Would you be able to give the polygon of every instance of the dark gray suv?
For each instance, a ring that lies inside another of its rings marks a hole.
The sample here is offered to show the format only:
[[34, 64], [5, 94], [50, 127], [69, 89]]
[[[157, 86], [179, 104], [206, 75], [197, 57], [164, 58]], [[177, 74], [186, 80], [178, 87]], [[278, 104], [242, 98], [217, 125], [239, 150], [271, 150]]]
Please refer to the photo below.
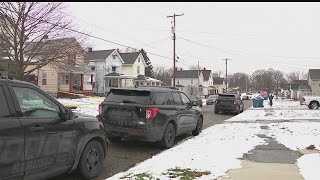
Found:
[[239, 94], [219, 94], [217, 100], [216, 98], [215, 109], [215, 113], [222, 112], [230, 112], [238, 114], [243, 112], [244, 110], [244, 104]]
[[144, 87], [142, 88], [120, 89], [122, 88], [111, 89], [105, 99], [100, 106], [100, 116], [105, 123], [107, 136], [110, 141], [118, 141], [122, 138], [133, 139], [151, 142], [160, 142], [161, 147], [168, 148], [172, 147], [176, 136], [185, 133], [190, 132], [194, 135], [197, 135], [201, 132], [203, 124], [203, 115], [201, 109], [197, 106], [196, 102], [192, 102], [185, 93], [169, 88]]
[[55, 99], [34, 85], [26, 82], [11, 80], [4, 80], [0, 79], [0, 179], [47, 179], [67, 172], [71, 172], [77, 169], [85, 179], [90, 179], [98, 176], [103, 169], [103, 163], [107, 153], [108, 146], [103, 123], [95, 117], [82, 114], [75, 114], [69, 109], [65, 107]]

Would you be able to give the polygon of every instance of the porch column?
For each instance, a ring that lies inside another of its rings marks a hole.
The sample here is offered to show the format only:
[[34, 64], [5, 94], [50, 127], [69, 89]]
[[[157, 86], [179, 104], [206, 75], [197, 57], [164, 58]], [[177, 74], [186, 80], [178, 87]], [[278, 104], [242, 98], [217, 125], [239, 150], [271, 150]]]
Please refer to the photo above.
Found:
[[73, 84], [72, 79], [73, 81], [72, 73], [69, 73], [69, 92], [72, 92], [73, 89], [72, 84]]
[[91, 74], [90, 77], [91, 90], [93, 90], [93, 85], [94, 87], [93, 82], [93, 74]]
[[83, 74], [80, 74], [80, 90], [83, 91]]

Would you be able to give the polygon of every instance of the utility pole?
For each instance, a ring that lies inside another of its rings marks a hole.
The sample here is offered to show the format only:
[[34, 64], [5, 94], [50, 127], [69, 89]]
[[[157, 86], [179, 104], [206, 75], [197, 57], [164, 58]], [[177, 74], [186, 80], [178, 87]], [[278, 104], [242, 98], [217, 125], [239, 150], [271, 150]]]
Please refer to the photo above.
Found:
[[167, 16], [167, 18], [173, 18], [173, 25], [172, 29], [173, 37], [173, 86], [175, 86], [175, 78], [176, 60], [175, 45], [176, 36], [175, 29], [176, 24], [175, 21], [176, 16], [182, 16], [185, 14], [175, 14], [171, 16]]
[[228, 78], [227, 69], [228, 61], [232, 59], [224, 58], [226, 59], [221, 59], [224, 60], [225, 60], [226, 66], [226, 79], [225, 84], [226, 82], [225, 86], [226, 84], [226, 92], [228, 92], [228, 85], [227, 87], [228, 82]]

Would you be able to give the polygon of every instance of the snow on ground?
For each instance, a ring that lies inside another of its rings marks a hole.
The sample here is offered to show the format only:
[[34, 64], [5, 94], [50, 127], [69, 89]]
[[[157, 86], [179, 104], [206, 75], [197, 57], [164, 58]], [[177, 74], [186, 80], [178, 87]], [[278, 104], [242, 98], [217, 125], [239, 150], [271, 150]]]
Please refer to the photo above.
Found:
[[303, 176], [305, 180], [319, 180], [320, 178], [319, 163], [320, 165], [320, 154], [318, 153], [314, 153], [316, 154], [308, 154], [301, 157], [297, 160], [297, 166], [299, 167], [300, 171], [300, 172]]
[[269, 109], [271, 110], [255, 109], [250, 109], [246, 111], [244, 112], [246, 113], [242, 113], [227, 120], [225, 121], [230, 122], [237, 122], [241, 121], [248, 122], [265, 121], [263, 120], [272, 121], [295, 120], [319, 120], [320, 123], [320, 110], [305, 110], [301, 109], [283, 110], [275, 110]]
[[189, 168], [193, 170], [206, 171], [210, 171], [210, 175], [203, 176], [199, 179], [213, 179], [216, 177], [224, 175], [227, 170], [241, 167], [241, 161], [236, 158], [241, 158], [243, 154], [253, 149], [254, 147], [265, 143], [264, 139], [258, 137], [254, 134], [259, 134], [261, 130], [258, 124], [246, 124], [234, 123], [232, 124], [222, 124], [213, 126], [206, 129], [198, 136], [185, 141], [180, 144], [153, 157], [137, 165], [126, 172], [118, 174], [108, 179], [121, 179], [119, 178], [130, 179], [127, 175], [131, 174], [147, 173], [151, 175], [152, 177], [161, 179], [173, 179], [168, 177], [168, 175], [164, 175], [168, 170], [176, 167], [184, 169], [185, 168]]
[[70, 99], [57, 99], [59, 102], [66, 106], [77, 106], [77, 109], [73, 110], [74, 112], [87, 114], [88, 115], [96, 116], [99, 114], [98, 111], [98, 106], [104, 99], [104, 97], [97, 97], [93, 98], [88, 98]]
[[297, 123], [299, 122], [293, 123], [285, 122], [287, 123], [275, 124], [271, 124], [269, 127], [269, 134], [267, 135], [274, 137], [278, 142], [282, 144], [288, 148], [294, 150], [298, 150], [305, 149], [309, 146], [314, 144], [315, 148], [320, 150], [320, 124], [319, 122]]
[[271, 107], [270, 108], [269, 101], [270, 100], [264, 100], [264, 107], [262, 108], [255, 108], [251, 107], [250, 109], [281, 109], [307, 109], [309, 108], [305, 105], [300, 105], [300, 102], [298, 101], [293, 101], [292, 99], [288, 99], [280, 100], [282, 99], [275, 100], [274, 98], [273, 102], [273, 106]]

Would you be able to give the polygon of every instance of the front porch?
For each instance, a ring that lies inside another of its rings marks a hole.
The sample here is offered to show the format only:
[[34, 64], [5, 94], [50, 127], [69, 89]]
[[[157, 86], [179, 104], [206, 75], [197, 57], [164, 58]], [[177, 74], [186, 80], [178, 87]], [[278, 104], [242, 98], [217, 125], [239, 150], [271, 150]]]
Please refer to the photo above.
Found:
[[116, 88], [133, 87], [133, 79], [136, 78], [128, 75], [127, 75], [116, 73], [110, 73], [106, 75], [105, 74], [104, 83], [104, 93], [107, 94], [110, 90], [110, 89], [115, 87]]
[[87, 95], [92, 95], [93, 93], [93, 85], [94, 81], [93, 74], [85, 68], [77, 68], [79, 69], [75, 69], [70, 72], [59, 72], [58, 75], [58, 91], [61, 92], [75, 93]]

